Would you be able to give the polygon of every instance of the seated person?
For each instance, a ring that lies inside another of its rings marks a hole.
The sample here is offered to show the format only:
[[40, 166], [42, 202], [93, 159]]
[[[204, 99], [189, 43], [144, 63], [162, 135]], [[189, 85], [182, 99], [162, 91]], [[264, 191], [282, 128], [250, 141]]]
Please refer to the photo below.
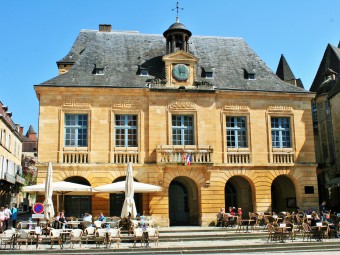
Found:
[[225, 219], [224, 217], [225, 213], [225, 209], [223, 206], [220, 210], [220, 211], [217, 215], [217, 222], [222, 224], [220, 225], [223, 227], [225, 224]]
[[85, 215], [83, 219], [83, 221], [87, 221], [92, 222], [92, 215], [88, 213], [85, 213]]
[[337, 238], [339, 238], [339, 236], [336, 230], [336, 227], [333, 221], [330, 216], [330, 214], [325, 214], [325, 220], [324, 220], [327, 224], [329, 228], [331, 231], [332, 232], [334, 233], [334, 237]]
[[318, 215], [314, 210], [311, 215], [311, 219], [307, 222], [310, 223], [310, 226], [316, 226], [316, 223], [321, 221], [319, 216]]
[[100, 211], [98, 220], [104, 222], [106, 222], [106, 218], [103, 214], [103, 212], [101, 212]]
[[67, 222], [66, 219], [64, 212], [65, 211], [61, 211], [59, 218], [60, 227], [61, 226], [65, 226], [63, 225]]

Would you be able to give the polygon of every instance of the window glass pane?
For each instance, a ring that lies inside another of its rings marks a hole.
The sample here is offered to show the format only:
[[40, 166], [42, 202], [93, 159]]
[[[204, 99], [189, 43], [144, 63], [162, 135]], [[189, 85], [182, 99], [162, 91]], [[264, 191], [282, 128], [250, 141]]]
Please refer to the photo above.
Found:
[[272, 147], [275, 148], [291, 148], [291, 140], [290, 123], [290, 119], [286, 117], [273, 117], [271, 118], [272, 138]]
[[172, 141], [173, 145], [194, 145], [194, 133], [193, 120], [193, 116], [187, 115], [173, 115], [172, 118]]
[[82, 147], [87, 146], [87, 131], [88, 119], [88, 115], [84, 114], [65, 114], [65, 143], [64, 141], [65, 146], [76, 147]]
[[138, 121], [137, 115], [116, 115], [115, 118], [115, 145], [118, 147], [138, 147], [138, 136], [137, 119]]
[[226, 136], [227, 143], [227, 147], [230, 148], [244, 148], [248, 147], [247, 142], [247, 130], [246, 117], [242, 116], [238, 117], [231, 116], [227, 116], [226, 118], [226, 122], [227, 138]]

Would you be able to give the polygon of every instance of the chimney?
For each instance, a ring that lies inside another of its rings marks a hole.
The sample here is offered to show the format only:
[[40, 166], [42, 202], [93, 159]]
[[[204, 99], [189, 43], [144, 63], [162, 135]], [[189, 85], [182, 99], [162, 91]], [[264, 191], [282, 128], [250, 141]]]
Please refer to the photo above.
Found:
[[20, 127], [20, 132], [19, 132], [22, 137], [23, 135], [24, 127]]
[[111, 32], [111, 28], [112, 28], [111, 24], [100, 24], [99, 27], [99, 31], [102, 32]]

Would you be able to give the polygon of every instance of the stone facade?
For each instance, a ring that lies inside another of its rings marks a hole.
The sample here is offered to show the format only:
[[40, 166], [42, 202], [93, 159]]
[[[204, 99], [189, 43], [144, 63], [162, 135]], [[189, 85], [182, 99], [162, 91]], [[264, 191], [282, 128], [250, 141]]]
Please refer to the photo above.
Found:
[[[152, 215], [159, 225], [209, 225], [215, 222], [217, 213], [222, 206], [242, 207], [245, 214], [249, 212], [282, 211], [293, 211], [298, 206], [302, 208], [309, 206], [318, 207], [318, 198], [314, 144], [312, 129], [311, 100], [314, 95], [292, 85], [282, 83], [283, 89], [275, 89], [281, 82], [273, 73], [258, 73], [258, 79], [254, 79], [254, 89], [217, 89], [219, 82], [227, 84], [227, 80], [219, 79], [218, 65], [208, 71], [214, 70], [215, 78], [200, 78], [202, 61], [205, 56], [187, 52], [187, 41], [191, 34], [182, 24], [176, 24], [167, 30], [169, 41], [168, 54], [162, 56], [162, 61], [152, 59], [153, 63], [163, 63], [163, 68], [149, 67], [149, 72], [155, 77], [157, 82], [149, 78], [138, 87], [123, 86], [117, 79], [115, 85], [103, 86], [112, 78], [106, 75], [91, 76], [96, 83], [101, 79], [103, 83], [71, 86], [72, 82], [83, 83], [81, 72], [76, 70], [81, 64], [83, 56], [79, 56], [79, 62], [66, 73], [47, 82], [34, 87], [40, 102], [39, 131], [39, 146], [38, 183], [43, 183], [46, 173], [48, 160], [53, 162], [53, 173], [54, 181], [71, 180], [82, 178], [93, 187], [114, 182], [125, 176], [127, 162], [133, 162], [134, 177], [137, 181], [162, 186], [162, 192], [138, 194], [140, 200], [139, 213], [147, 215]], [[65, 116], [74, 114], [87, 116], [87, 146], [65, 146], [66, 133]], [[116, 118], [121, 115], [134, 116], [137, 124], [135, 146], [117, 146], [117, 125]], [[290, 145], [283, 148], [272, 148], [272, 118], [283, 118], [288, 121]], [[246, 146], [229, 146], [227, 122], [228, 117], [241, 117], [245, 122], [244, 138], [247, 142]], [[174, 143], [174, 116], [189, 116], [193, 142], [179, 145]], [[100, 211], [112, 216], [113, 195], [102, 193], [96, 193], [91, 196], [92, 213], [96, 214]], [[179, 63], [188, 67], [183, 79], [175, 75], [173, 70]], [[172, 31], [186, 33], [182, 44], [175, 44], [177, 38], [171, 37]], [[125, 72], [127, 84], [133, 84], [136, 73]], [[243, 71], [238, 69], [235, 73], [242, 75], [238, 84], [251, 84], [252, 80], [244, 80]], [[273, 91], [258, 89], [261, 85], [272, 84]], [[101, 32], [109, 36], [131, 36], [125, 34], [119, 35], [109, 32]], [[112, 65], [96, 61], [106, 68], [112, 68]], [[162, 74], [151, 73], [160, 69]], [[115, 79], [122, 74], [120, 69], [118, 76], [112, 75]], [[75, 48], [80, 47], [76, 41]]]

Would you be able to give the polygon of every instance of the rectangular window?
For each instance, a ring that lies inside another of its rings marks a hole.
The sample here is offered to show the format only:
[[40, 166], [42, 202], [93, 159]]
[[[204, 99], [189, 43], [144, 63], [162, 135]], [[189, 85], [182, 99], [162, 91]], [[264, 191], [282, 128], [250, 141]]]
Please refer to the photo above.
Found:
[[193, 116], [173, 115], [172, 118], [172, 139], [173, 145], [194, 145], [194, 129]]
[[115, 118], [115, 146], [118, 147], [138, 147], [138, 132], [137, 119], [138, 121], [137, 115], [116, 115]]
[[272, 148], [291, 148], [291, 139], [290, 122], [290, 118], [286, 117], [272, 117], [271, 120], [272, 143]]
[[226, 129], [227, 133], [226, 135], [227, 143], [227, 147], [230, 148], [246, 148], [248, 147], [247, 140], [247, 126], [246, 117], [242, 116], [235, 117], [227, 116], [226, 123]]
[[65, 114], [65, 146], [68, 147], [86, 147], [88, 143], [87, 141], [88, 139], [88, 115], [86, 114]]

